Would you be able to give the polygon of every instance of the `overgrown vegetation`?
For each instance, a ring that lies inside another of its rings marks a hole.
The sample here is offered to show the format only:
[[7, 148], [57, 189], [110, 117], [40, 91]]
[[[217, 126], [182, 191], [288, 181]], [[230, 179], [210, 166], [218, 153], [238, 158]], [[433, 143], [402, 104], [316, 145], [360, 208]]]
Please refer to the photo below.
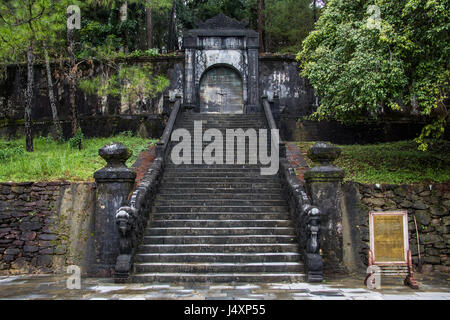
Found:
[[309, 79], [320, 98], [320, 105], [316, 114], [319, 119], [334, 119], [339, 121], [352, 122], [368, 118], [375, 119], [400, 110], [406, 114], [425, 116], [430, 122], [424, 127], [421, 135], [416, 140], [421, 150], [425, 150], [430, 143], [441, 138], [449, 118], [448, 101], [450, 71], [449, 60], [448, 32], [450, 27], [450, 2], [446, 0], [432, 0], [428, 1], [414, 0], [329, 0], [313, 30], [303, 42], [303, 49], [298, 56], [302, 69], [302, 75]]
[[0, 182], [11, 181], [20, 182], [27, 181], [61, 180], [76, 181], [93, 181], [93, 173], [103, 167], [106, 163], [98, 154], [98, 149], [111, 142], [121, 142], [133, 151], [132, 157], [126, 162], [129, 167], [135, 162], [140, 152], [146, 149], [150, 145], [155, 143], [156, 141], [133, 136], [129, 132], [125, 132], [116, 136], [108, 138], [83, 138], [83, 148], [79, 151], [77, 147], [72, 148], [69, 142], [61, 144], [49, 138], [43, 137], [35, 139], [35, 149], [33, 153], [28, 153], [24, 157], [24, 138], [11, 141], [0, 140], [0, 159], [3, 163], [0, 167]]
[[148, 97], [154, 97], [159, 93], [163, 92], [170, 84], [169, 80], [162, 75], [154, 75], [151, 64], [146, 64], [138, 66], [119, 65], [117, 73], [111, 75], [104, 73], [91, 79], [87, 79], [81, 80], [79, 84], [80, 88], [89, 94], [96, 94], [99, 96], [120, 96], [123, 102], [129, 105], [142, 103]]
[[[401, 141], [399, 142], [384, 143], [369, 145], [340, 145], [342, 152], [341, 156], [334, 164], [345, 170], [345, 180], [366, 183], [404, 184], [413, 183], [450, 182], [450, 141], [435, 143], [427, 152], [418, 151], [415, 141]], [[297, 143], [310, 167], [314, 164], [306, 156], [306, 152], [315, 142], [299, 142]]]

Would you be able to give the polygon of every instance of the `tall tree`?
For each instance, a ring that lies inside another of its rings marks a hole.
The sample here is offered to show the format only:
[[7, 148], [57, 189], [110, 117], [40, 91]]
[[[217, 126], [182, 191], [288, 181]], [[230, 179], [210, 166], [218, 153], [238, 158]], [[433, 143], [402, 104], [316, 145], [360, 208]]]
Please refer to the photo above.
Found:
[[153, 46], [153, 14], [156, 12], [164, 12], [164, 11], [169, 9], [172, 5], [172, 0], [144, 0], [147, 2], [145, 3], [146, 9], [146, 26], [147, 44], [147, 48], [152, 50]]
[[178, 1], [174, 0], [169, 15], [169, 26], [168, 43], [167, 48], [169, 53], [170, 52], [175, 51], [177, 47], [176, 26], [176, 6], [177, 2]]
[[146, 31], [147, 45], [147, 49], [149, 49], [153, 48], [153, 24], [151, 0], [149, 0], [146, 6]]
[[265, 9], [264, 0], [258, 0], [258, 28], [259, 38], [260, 52], [265, 52], [265, 38], [264, 34], [265, 30], [264, 23], [264, 11]]
[[71, 110], [72, 133], [74, 137], [78, 129], [78, 120], [76, 104], [76, 96], [75, 98], [76, 90], [76, 79], [77, 67], [75, 59], [75, 42], [74, 35], [75, 29], [71, 28], [67, 28], [67, 50], [69, 58], [69, 71], [68, 75], [69, 85], [69, 101]]
[[34, 61], [33, 44], [32, 40], [27, 49], [27, 86], [25, 96], [25, 109], [24, 116], [25, 124], [26, 146], [26, 151], [31, 152], [34, 150], [31, 117], [32, 108], [33, 100], [34, 76]]
[[53, 136], [55, 140], [62, 141], [63, 139], [63, 134], [61, 125], [59, 121], [56, 100], [54, 93], [54, 87], [52, 77], [49, 54], [48, 51], [48, 47], [44, 41], [44, 51], [45, 63], [47, 78], [48, 92], [53, 122]]
[[[0, 15], [1, 21], [0, 25], [2, 37], [6, 44], [20, 50], [20, 47], [26, 48], [26, 52], [21, 51], [26, 55], [27, 71], [27, 84], [25, 94], [25, 100], [24, 115], [26, 139], [26, 150], [31, 153], [34, 149], [33, 144], [32, 124], [31, 121], [32, 108], [34, 101], [33, 97], [34, 87], [34, 67], [35, 55], [34, 51], [37, 40], [42, 36], [38, 26], [39, 21], [42, 17], [49, 6], [49, 0], [29, 0], [22, 2], [9, 0], [0, 4]], [[2, 46], [0, 49], [5, 54], [5, 48]]]
[[[128, 2], [129, 1], [125, 0], [120, 7], [120, 21], [122, 26], [124, 26], [126, 23], [128, 19]], [[128, 51], [128, 38], [127, 29], [126, 27], [122, 27], [123, 31], [124, 45], [122, 49], [126, 54]]]
[[309, 34], [313, 27], [313, 16], [311, 0], [285, 0], [281, 1], [275, 0], [265, 0], [265, 15], [266, 19], [265, 24], [266, 51], [286, 53], [297, 53], [300, 49], [302, 40]]
[[316, 0], [313, 0], [313, 4], [312, 2], [313, 8], [313, 19], [315, 23], [317, 20], [317, 5]]

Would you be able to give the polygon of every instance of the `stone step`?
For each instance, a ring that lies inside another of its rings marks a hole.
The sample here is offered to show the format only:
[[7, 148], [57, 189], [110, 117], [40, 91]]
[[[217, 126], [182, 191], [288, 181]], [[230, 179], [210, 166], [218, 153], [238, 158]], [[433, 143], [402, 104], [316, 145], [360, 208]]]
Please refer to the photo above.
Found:
[[249, 123], [257, 123], [266, 124], [267, 122], [264, 118], [260, 117], [249, 117], [245, 118], [233, 117], [224, 118], [224, 117], [220, 118], [214, 117], [181, 117], [177, 123], [191, 123], [195, 121], [201, 121], [204, 123], [211, 123], [228, 124], [232, 125], [238, 123], [246, 124]]
[[268, 194], [269, 193], [261, 194], [249, 194], [243, 193], [239, 194], [231, 193], [197, 193], [199, 194], [191, 193], [182, 194], [180, 193], [167, 194], [157, 193], [155, 200], [162, 200], [160, 201], [169, 200], [174, 200], [178, 201], [185, 200], [191, 201], [200, 200], [243, 200], [249, 201], [266, 200], [266, 201], [273, 200], [285, 200], [284, 196], [280, 193]]
[[[224, 122], [208, 120], [203, 120], [201, 126], [203, 130], [213, 128], [222, 129], [220, 130], [233, 129], [233, 130], [240, 129], [246, 130], [249, 129], [253, 129], [257, 130], [262, 129], [267, 129], [267, 124], [261, 121], [236, 122], [230, 121]], [[199, 120], [194, 120], [190, 121], [183, 121], [175, 125], [175, 128], [182, 128], [191, 129], [196, 128], [200, 129], [200, 124], [198, 123], [194, 124], [194, 121], [201, 121]]]
[[262, 227], [248, 227], [244, 226], [238, 227], [214, 227], [210, 228], [206, 227], [168, 227], [158, 228], [153, 226], [146, 229], [145, 234], [147, 236], [193, 236], [198, 235], [202, 236], [227, 235], [285, 235], [294, 236], [294, 229], [289, 227], [266, 228]]
[[131, 277], [131, 281], [135, 283], [151, 282], [154, 283], [184, 283], [188, 282], [193, 283], [201, 283], [210, 282], [215, 283], [252, 282], [256, 283], [261, 282], [270, 282], [274, 283], [287, 282], [303, 282], [306, 276], [302, 273], [288, 273], [280, 272], [278, 273], [202, 273], [144, 273], [136, 274]]
[[[235, 147], [231, 149], [232, 154], [229, 156], [233, 156], [235, 157], [238, 155], [242, 155], [248, 156], [248, 154], [256, 153], [256, 156], [259, 156], [259, 150], [258, 146], [251, 146], [250, 148], [248, 147]], [[190, 152], [186, 151], [187, 152], [186, 154], [181, 152], [180, 153], [176, 153], [176, 155], [185, 155], [190, 154], [193, 159], [193, 155], [197, 154], [199, 151], [202, 155], [205, 154], [206, 148], [210, 144], [203, 145], [198, 149], [200, 150], [195, 149], [198, 148], [192, 144]], [[222, 154], [225, 160], [226, 159], [227, 152], [231, 150], [225, 146], [227, 145], [223, 145], [222, 148]], [[208, 150], [208, 152], [211, 152], [211, 155], [215, 156], [216, 153]], [[270, 156], [270, 147], [269, 150], [265, 155], [269, 154]], [[173, 143], [177, 145], [177, 142]]]
[[256, 176], [248, 177], [244, 176], [238, 177], [191, 177], [193, 176], [173, 177], [175, 176], [169, 177], [164, 175], [162, 182], [163, 184], [168, 183], [227, 183], [225, 184], [232, 183], [258, 183], [262, 184], [267, 182], [268, 183], [281, 183], [280, 179], [276, 176]]
[[188, 262], [196, 262], [200, 263], [205, 262], [226, 262], [243, 263], [258, 262], [262, 263], [271, 262], [300, 262], [300, 254], [295, 252], [278, 252], [262, 253], [258, 252], [254, 253], [204, 253], [194, 252], [192, 253], [153, 253], [137, 254], [135, 260], [137, 262]]
[[179, 174], [183, 173], [194, 174], [201, 173], [199, 174], [208, 173], [216, 173], [225, 174], [230, 173], [234, 174], [235, 173], [239, 173], [237, 174], [243, 173], [260, 175], [260, 167], [244, 168], [240, 168], [237, 166], [234, 168], [222, 168], [218, 167], [214, 168], [214, 167], [207, 168], [201, 167], [196, 167], [194, 164], [188, 167], [183, 164], [178, 166], [170, 165], [165, 168], [165, 173], [170, 174]]
[[214, 244], [210, 243], [204, 244], [198, 243], [196, 244], [141, 244], [139, 247], [139, 254], [150, 253], [209, 253], [211, 254], [222, 253], [284, 253], [299, 252], [298, 244], [294, 243], [268, 243], [260, 244], [262, 243], [220, 244]]
[[[237, 158], [231, 159], [231, 161], [227, 161], [226, 157], [215, 159], [210, 160], [213, 161], [211, 164], [206, 164], [206, 163], [202, 158], [202, 164], [199, 165], [202, 165], [214, 166], [229, 165], [233, 166], [248, 165], [253, 165], [258, 167], [259, 168], [269, 168], [269, 165], [262, 165], [257, 159], [256, 163], [254, 160], [250, 162], [249, 158], [245, 155], [245, 159], [242, 160]], [[171, 157], [169, 157], [167, 162], [168, 166], [169, 164], [173, 166], [186, 165], [184, 164], [180, 164], [173, 162]], [[185, 160], [189, 163], [193, 163], [194, 159], [193, 155], [191, 155], [190, 159]], [[192, 165], [194, 164], [190, 164], [188, 165]]]
[[[263, 129], [268, 130], [265, 125], [261, 124], [235, 124], [231, 125], [215, 123], [207, 123], [207, 124], [203, 123], [201, 126], [202, 132], [203, 133], [207, 130], [212, 129], [216, 129], [220, 130], [224, 137], [228, 129], [238, 133], [241, 128], [245, 132], [250, 129], [253, 129], [258, 135], [259, 130]], [[192, 134], [194, 133], [194, 129], [200, 130], [200, 125], [194, 125], [193, 123], [180, 124], [175, 126], [174, 129], [186, 129]]]
[[244, 206], [286, 206], [286, 200], [247, 200], [225, 199], [211, 199], [195, 200], [173, 199], [168, 200], [156, 200], [153, 205], [160, 206], [207, 206], [205, 207], [214, 206]]
[[241, 170], [239, 169], [246, 170], [256, 170], [261, 168], [261, 165], [257, 164], [220, 164], [208, 165], [203, 163], [201, 164], [181, 164], [177, 165], [170, 163], [169, 162], [166, 166], [167, 169], [177, 169], [196, 170], [200, 169], [204, 170], [206, 169], [221, 170]]
[[[206, 172], [201, 171], [197, 172], [191, 171], [185, 172], [187, 171], [177, 171], [169, 170], [164, 173], [164, 178], [172, 178], [170, 177], [179, 178], [206, 178], [204, 177], [217, 179], [232, 178], [263, 178], [268, 179], [268, 176], [261, 175], [259, 169], [258, 171], [244, 172], [246, 171], [238, 172], [216, 172], [212, 171]], [[183, 173], [182, 177], [180, 177], [180, 173]], [[274, 176], [270, 176], [272, 180]]]
[[288, 213], [288, 206], [273, 206], [269, 205], [263, 206], [262, 205], [256, 206], [206, 206], [190, 206], [186, 205], [178, 206], [173, 205], [165, 206], [161, 206], [155, 205], [152, 210], [155, 213], [175, 213], [179, 212], [184, 213], [208, 213], [215, 212], [226, 213], [230, 212], [239, 213], [260, 213], [258, 212], [268, 213], [272, 212], [279, 213]]
[[151, 273], [155, 272], [174, 273], [240, 273], [283, 272], [299, 272], [303, 271], [303, 265], [297, 262], [279, 262], [263, 263], [259, 262], [251, 263], [223, 263], [219, 262], [201, 263], [190, 263], [184, 262], [180, 263], [160, 262], [147, 262], [143, 263], [134, 263], [134, 269], [136, 273]]
[[290, 218], [289, 213], [285, 212], [253, 212], [249, 213], [241, 212], [178, 212], [163, 213], [157, 212], [152, 214], [154, 221], [157, 220], [215, 220], [262, 220], [266, 219], [271, 220], [286, 220]]
[[152, 220], [149, 227], [161, 228], [166, 227], [166, 228], [170, 227], [173, 228], [177, 227], [192, 228], [212, 228], [235, 227], [243, 227], [241, 226], [250, 227], [270, 228], [279, 227], [293, 227], [292, 221], [288, 220], [197, 220], [192, 220], [187, 219], [183, 220]]
[[206, 189], [211, 188], [216, 189], [233, 189], [237, 190], [242, 189], [252, 189], [256, 192], [259, 189], [281, 189], [282, 187], [281, 183], [267, 182], [269, 183], [251, 183], [229, 182], [230, 183], [222, 182], [199, 182], [195, 183], [183, 182], [167, 182], [163, 184], [163, 188], [175, 188]]
[[[172, 185], [170, 186], [162, 185], [159, 190], [160, 194], [203, 194], [207, 193], [216, 194], [247, 194], [251, 192], [256, 192], [256, 190], [252, 188], [238, 188], [237, 187], [229, 188], [231, 187], [225, 188], [203, 187], [197, 186], [195, 188], [189, 187], [176, 187]], [[273, 188], [258, 188], [257, 190], [258, 194], [282, 194], [283, 188], [279, 187]]]
[[241, 120], [249, 120], [258, 119], [263, 120], [265, 119], [265, 115], [261, 113], [259, 114], [250, 114], [252, 115], [246, 114], [209, 114], [194, 113], [190, 114], [184, 114], [182, 118], [183, 119], [206, 119], [225, 120], [230, 119], [238, 121]]
[[293, 243], [296, 241], [295, 236], [291, 235], [249, 235], [228, 235], [196, 236], [148, 236], [144, 236], [143, 244], [243, 244], [241, 243], [254, 244]]
[[[209, 128], [232, 129], [237, 129], [241, 128], [245, 130], [245, 129], [250, 128], [257, 130], [261, 128], [265, 128], [267, 125], [262, 121], [246, 121], [248, 122], [242, 121], [237, 122], [229, 121], [225, 122], [209, 120], [203, 120], [201, 125], [202, 129]], [[184, 120], [176, 124], [175, 128], [196, 128], [194, 127], [200, 128], [200, 126], [197, 122], [195, 125], [194, 121], [201, 121], [199, 120], [192, 120], [190, 121]]]

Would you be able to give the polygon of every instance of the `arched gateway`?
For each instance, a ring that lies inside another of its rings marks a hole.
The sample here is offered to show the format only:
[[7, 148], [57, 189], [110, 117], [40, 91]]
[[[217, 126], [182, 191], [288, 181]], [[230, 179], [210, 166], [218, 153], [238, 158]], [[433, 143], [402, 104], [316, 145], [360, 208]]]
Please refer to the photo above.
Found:
[[222, 14], [200, 24], [198, 28], [187, 31], [184, 36], [185, 60], [184, 93], [184, 104], [198, 112], [204, 113], [208, 112], [223, 113], [242, 113], [247, 114], [260, 112], [258, 81], [258, 34], [252, 30], [246, 29], [245, 24], [229, 18]]
[[227, 66], [220, 65], [218, 66], [214, 66], [207, 70], [203, 75], [200, 82], [200, 113], [243, 113], [244, 104], [243, 95], [243, 82], [238, 72]]

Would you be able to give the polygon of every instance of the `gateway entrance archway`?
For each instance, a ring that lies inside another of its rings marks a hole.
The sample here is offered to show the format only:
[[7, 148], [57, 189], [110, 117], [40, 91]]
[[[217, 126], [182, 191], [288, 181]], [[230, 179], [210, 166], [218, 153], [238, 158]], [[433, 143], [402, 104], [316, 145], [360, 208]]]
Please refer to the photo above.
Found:
[[229, 67], [223, 66], [217, 66], [211, 68], [205, 72], [200, 81], [200, 113], [243, 113], [244, 108], [243, 89], [243, 82], [238, 72]]
[[[197, 112], [208, 112], [241, 113], [248, 114], [261, 112], [261, 107], [259, 102], [258, 73], [258, 33], [246, 28], [246, 23], [239, 22], [220, 13], [219, 15], [199, 24], [197, 29], [188, 30], [184, 36], [185, 62], [184, 73], [184, 96], [183, 100], [184, 106]], [[219, 66], [228, 66], [232, 70], [220, 68], [215, 69]], [[217, 81], [219, 77], [227, 82]], [[217, 85], [220, 85], [221, 90], [216, 90]]]

